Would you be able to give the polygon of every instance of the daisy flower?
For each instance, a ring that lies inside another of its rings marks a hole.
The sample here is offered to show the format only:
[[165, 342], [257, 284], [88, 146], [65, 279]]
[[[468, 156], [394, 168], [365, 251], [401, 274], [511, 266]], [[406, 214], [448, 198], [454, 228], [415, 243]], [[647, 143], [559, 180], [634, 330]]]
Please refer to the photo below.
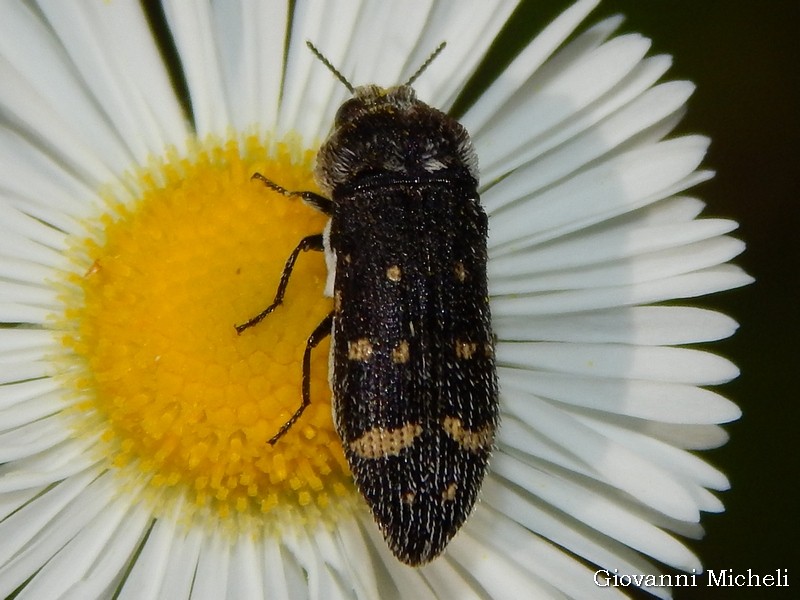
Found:
[[[526, 46], [460, 119], [472, 136], [480, 161], [482, 202], [489, 216], [489, 278], [501, 396], [501, 428], [478, 506], [442, 556], [422, 568], [409, 568], [393, 558], [354, 485], [331, 419], [324, 341], [311, 365], [312, 404], [276, 446], [266, 443], [299, 405], [300, 363], [308, 334], [332, 306], [322, 294], [327, 273], [321, 255], [300, 255], [283, 307], [240, 337], [233, 328], [269, 303], [288, 255], [302, 237], [322, 231], [326, 218], [299, 200], [278, 195], [250, 177], [259, 171], [289, 190], [314, 190], [313, 157], [348, 92], [304, 46], [311, 39], [352, 83], [390, 85], [406, 81], [443, 39], [448, 46], [414, 84], [419, 99], [447, 111], [514, 8], [514, 2], [315, 2], [163, 2], [166, 46], [175, 49], [177, 71], [167, 67], [139, 2], [4, 1], [0, 12], [0, 597], [33, 598], [474, 598], [624, 596], [600, 574], [653, 575], [635, 582], [660, 598], [672, 593], [659, 573], [700, 572], [701, 564], [680, 538], [701, 536], [700, 512], [724, 509], [713, 492], [729, 487], [725, 476], [694, 453], [726, 442], [721, 424], [739, 417], [738, 408], [710, 388], [738, 375], [730, 361], [686, 346], [724, 338], [737, 329], [730, 317], [675, 302], [747, 284], [751, 278], [727, 262], [743, 250], [732, 221], [699, 217], [704, 204], [686, 191], [712, 174], [700, 167], [709, 140], [696, 135], [669, 138], [694, 87], [688, 81], [660, 81], [671, 64], [669, 56], [648, 56], [649, 40], [634, 34], [613, 37], [620, 18], [581, 25], [597, 2], [582, 0], [567, 9]], [[188, 92], [185, 104], [174, 90], [175, 71]]]

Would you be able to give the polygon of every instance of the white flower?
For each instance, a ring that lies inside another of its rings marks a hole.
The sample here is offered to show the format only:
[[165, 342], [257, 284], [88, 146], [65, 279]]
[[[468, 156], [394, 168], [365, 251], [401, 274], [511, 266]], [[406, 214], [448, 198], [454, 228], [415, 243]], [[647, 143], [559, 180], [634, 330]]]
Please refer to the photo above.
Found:
[[[727, 316], [670, 302], [745, 285], [752, 279], [728, 262], [743, 250], [732, 221], [698, 217], [704, 205], [685, 191], [712, 174], [699, 168], [709, 140], [698, 135], [665, 139], [679, 120], [694, 86], [686, 81], [658, 83], [671, 63], [666, 55], [647, 57], [649, 41], [635, 34], [612, 37], [618, 17], [574, 33], [597, 2], [578, 1], [535, 38], [462, 117], [481, 159], [482, 202], [490, 216], [490, 277], [503, 415], [497, 448], [478, 508], [443, 556], [421, 569], [409, 569], [392, 557], [346, 476], [324, 401], [298, 422], [296, 441], [275, 452], [264, 443], [285, 416], [260, 413], [261, 404], [226, 405], [229, 398], [280, 396], [297, 404], [297, 359], [287, 358], [289, 377], [265, 377], [306, 340], [282, 337], [280, 322], [262, 328], [275, 347], [260, 349], [256, 335], [236, 338], [231, 325], [269, 300], [246, 291], [245, 279], [272, 290], [286, 253], [262, 256], [268, 276], [245, 244], [297, 242], [299, 228], [321, 223], [286, 200], [263, 201], [265, 191], [247, 182], [254, 165], [288, 162], [282, 186], [309, 185], [308, 153], [324, 136], [347, 92], [304, 46], [310, 38], [354, 84], [403, 82], [443, 39], [447, 48], [414, 84], [421, 100], [447, 110], [514, 7], [513, 3], [463, 2], [297, 2], [291, 14], [282, 2], [165, 2], [164, 10], [189, 92], [191, 120], [186, 119], [138, 1], [68, 3], [44, 0], [37, 5], [6, 1], [0, 12], [0, 353], [0, 597], [33, 598], [303, 598], [491, 598], [621, 596], [621, 589], [597, 587], [594, 571], [658, 575], [660, 564], [690, 573], [702, 564], [678, 538], [701, 536], [700, 512], [724, 509], [712, 492], [728, 488], [726, 476], [693, 453], [726, 442], [721, 424], [738, 418], [738, 408], [709, 388], [737, 377], [737, 368], [723, 358], [684, 346], [728, 337], [737, 327]], [[282, 313], [286, 330], [302, 331], [322, 288], [324, 264], [292, 279], [308, 306]], [[185, 223], [133, 207], [137, 198], [158, 193], [157, 210], [200, 206], [204, 189], [214, 202]], [[285, 211], [288, 231], [257, 220], [259, 211]], [[223, 332], [207, 336], [189, 324], [216, 320]], [[132, 235], [129, 218], [163, 227]], [[669, 588], [645, 586], [658, 596], [670, 596]], [[314, 382], [325, 381], [325, 364], [319, 364]], [[114, 295], [113, 315], [101, 307]], [[105, 283], [118, 276], [128, 288]]]

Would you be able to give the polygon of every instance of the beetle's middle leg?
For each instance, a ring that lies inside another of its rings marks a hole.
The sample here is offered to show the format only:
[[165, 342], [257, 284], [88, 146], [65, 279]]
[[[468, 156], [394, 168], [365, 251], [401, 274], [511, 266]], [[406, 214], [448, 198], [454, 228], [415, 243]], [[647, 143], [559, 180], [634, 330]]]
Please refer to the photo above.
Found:
[[309, 337], [307, 341], [303, 357], [302, 398], [302, 402], [300, 406], [286, 422], [281, 427], [278, 431], [268, 442], [270, 445], [274, 445], [293, 425], [300, 417], [306, 408], [310, 403], [310, 368], [311, 352], [320, 342], [331, 334], [331, 330], [333, 319], [333, 311], [323, 319]]
[[240, 334], [245, 330], [259, 323], [276, 308], [282, 303], [289, 280], [298, 256], [300, 252], [312, 250], [319, 251], [323, 251], [323, 234], [315, 234], [303, 238], [289, 256], [285, 264], [274, 300], [268, 307], [244, 323], [235, 326], [236, 331]]

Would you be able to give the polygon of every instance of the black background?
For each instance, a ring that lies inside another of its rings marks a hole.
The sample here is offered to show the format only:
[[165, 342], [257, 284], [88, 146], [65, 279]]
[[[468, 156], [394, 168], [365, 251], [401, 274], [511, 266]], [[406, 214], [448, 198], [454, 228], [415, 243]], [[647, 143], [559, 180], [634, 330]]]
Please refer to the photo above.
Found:
[[[733, 489], [720, 495], [728, 509], [722, 514], [704, 515], [705, 539], [689, 542], [708, 569], [752, 570], [760, 575], [788, 568], [790, 588], [682, 588], [674, 590], [675, 599], [758, 598], [781, 600], [800, 585], [800, 570], [789, 558], [798, 542], [797, 501], [798, 453], [792, 435], [798, 426], [798, 395], [796, 377], [798, 353], [798, 262], [800, 167], [800, 3], [796, 0], [753, 2], [726, 0], [607, 0], [594, 11], [587, 24], [618, 13], [627, 15], [620, 32], [639, 32], [653, 40], [652, 53], [669, 53], [675, 58], [667, 79], [692, 79], [698, 86], [678, 132], [707, 134], [713, 141], [704, 166], [716, 170], [716, 177], [693, 191], [708, 203], [705, 215], [733, 218], [741, 224], [736, 236], [747, 242], [747, 251], [735, 261], [758, 280], [751, 286], [699, 300], [695, 304], [718, 309], [740, 321], [741, 329], [732, 339], [711, 346], [712, 351], [732, 359], [742, 369], [742, 376], [721, 390], [743, 408], [743, 419], [727, 427], [732, 439], [725, 447], [703, 455], [729, 475]], [[478, 86], [527, 40], [570, 4], [564, 0], [524, 1], [478, 76]]]

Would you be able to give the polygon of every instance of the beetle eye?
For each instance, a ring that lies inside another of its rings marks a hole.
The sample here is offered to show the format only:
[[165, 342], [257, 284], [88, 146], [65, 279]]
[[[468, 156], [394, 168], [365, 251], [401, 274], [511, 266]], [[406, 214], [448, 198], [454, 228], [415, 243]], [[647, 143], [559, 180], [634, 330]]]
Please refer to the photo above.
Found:
[[335, 118], [335, 128], [353, 120], [359, 113], [363, 111], [364, 104], [363, 100], [352, 98], [342, 104], [337, 111]]

